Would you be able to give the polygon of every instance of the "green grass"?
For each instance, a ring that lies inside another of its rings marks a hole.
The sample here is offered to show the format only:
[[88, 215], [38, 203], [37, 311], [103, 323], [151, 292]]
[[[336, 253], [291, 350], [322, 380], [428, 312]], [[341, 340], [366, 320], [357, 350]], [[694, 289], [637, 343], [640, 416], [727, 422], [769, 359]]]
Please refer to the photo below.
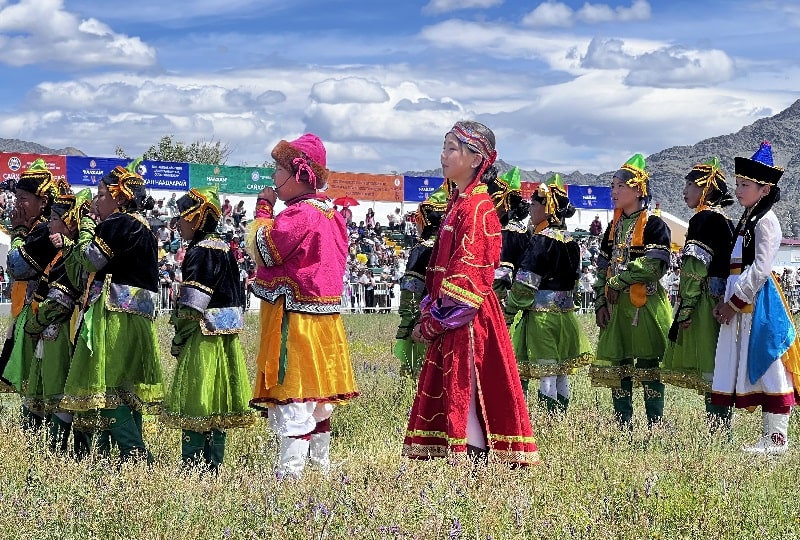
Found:
[[[497, 464], [478, 471], [445, 460], [409, 461], [400, 457], [403, 434], [416, 387], [413, 382], [401, 376], [390, 349], [398, 320], [395, 315], [345, 315], [345, 321], [361, 396], [334, 412], [333, 472], [326, 478], [310, 468], [301, 482], [276, 482], [272, 471], [276, 455], [276, 442], [262, 419], [251, 429], [230, 431], [226, 464], [218, 477], [184, 472], [180, 466], [178, 432], [148, 421], [144, 435], [157, 460], [153, 467], [74, 461], [47, 453], [43, 438], [28, 438], [20, 431], [19, 398], [9, 395], [0, 400], [0, 537], [30, 539], [183, 538], [459, 538], [463, 539], [548, 538], [795, 538], [800, 536], [799, 448], [776, 460], [744, 455], [738, 447], [758, 436], [761, 415], [737, 412], [732, 439], [707, 437], [700, 395], [668, 387], [666, 415], [671, 427], [651, 433], [645, 427], [641, 390], [635, 397], [637, 426], [631, 435], [618, 432], [612, 419], [609, 390], [591, 388], [584, 371], [572, 377], [572, 400], [568, 416], [554, 420], [531, 404], [531, 417], [543, 464], [514, 471]], [[251, 374], [257, 346], [257, 319], [250, 315], [242, 339]], [[163, 319], [158, 324], [165, 371], [170, 377], [175, 365], [168, 353], [171, 330]], [[597, 333], [588, 317], [584, 323], [593, 342]], [[790, 425], [790, 439], [800, 436], [796, 424]]]

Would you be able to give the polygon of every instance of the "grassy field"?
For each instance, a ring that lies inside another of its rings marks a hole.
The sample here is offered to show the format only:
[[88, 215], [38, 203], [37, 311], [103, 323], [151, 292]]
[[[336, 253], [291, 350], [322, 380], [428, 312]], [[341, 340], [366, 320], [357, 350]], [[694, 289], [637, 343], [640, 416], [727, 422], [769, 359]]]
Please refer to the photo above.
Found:
[[[736, 413], [733, 438], [707, 436], [700, 395], [668, 387], [666, 417], [671, 427], [651, 433], [646, 428], [640, 390], [635, 399], [637, 426], [631, 435], [618, 432], [612, 417], [609, 390], [591, 388], [584, 371], [572, 377], [572, 403], [567, 417], [550, 418], [531, 402], [531, 418], [543, 462], [539, 466], [513, 471], [496, 464], [477, 471], [442, 460], [420, 462], [401, 459], [400, 451], [415, 384], [401, 376], [390, 349], [398, 320], [396, 315], [346, 315], [345, 320], [361, 396], [333, 414], [333, 470], [328, 478], [310, 469], [301, 482], [275, 482], [273, 471], [277, 443], [262, 419], [253, 429], [230, 431], [225, 466], [218, 477], [184, 472], [180, 466], [179, 433], [152, 421], [145, 424], [145, 438], [157, 461], [153, 467], [126, 465], [120, 470], [110, 462], [76, 462], [49, 454], [42, 439], [27, 438], [20, 430], [19, 398], [7, 395], [0, 402], [0, 529], [2, 538], [50, 539], [167, 538], [171, 539], [220, 538], [404, 538], [496, 539], [517, 538], [594, 538], [613, 539], [668, 538], [800, 538], [800, 447], [777, 460], [744, 455], [738, 448], [759, 436], [760, 414]], [[242, 339], [252, 372], [257, 343], [257, 319], [250, 315]], [[168, 353], [171, 330], [163, 318], [158, 325], [166, 376], [174, 371], [174, 362]], [[796, 414], [789, 438], [800, 443]], [[585, 320], [593, 342], [597, 339], [592, 320]]]

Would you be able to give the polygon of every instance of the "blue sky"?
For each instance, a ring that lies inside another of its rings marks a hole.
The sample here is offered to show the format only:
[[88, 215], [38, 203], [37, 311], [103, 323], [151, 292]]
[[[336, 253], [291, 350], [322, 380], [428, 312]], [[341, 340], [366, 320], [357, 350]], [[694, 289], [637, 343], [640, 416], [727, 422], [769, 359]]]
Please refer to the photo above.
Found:
[[320, 1], [225, 0], [112, 2], [97, 0], [0, 0], [0, 137], [25, 139], [52, 147], [74, 146], [93, 156], [111, 156], [118, 144], [133, 156], [168, 134], [184, 141], [219, 140], [232, 147], [228, 165], [262, 164], [276, 142], [310, 131], [320, 135], [327, 147], [330, 169], [380, 173], [437, 168], [443, 135], [457, 119], [478, 119], [497, 134], [499, 158], [525, 169], [600, 172], [614, 169], [634, 152], [649, 154], [674, 145], [689, 145], [707, 137], [725, 134], [784, 109], [800, 97], [800, 60], [795, 51], [800, 23], [800, 1], [686, 1], [627, 0], [590, 3], [486, 0]]

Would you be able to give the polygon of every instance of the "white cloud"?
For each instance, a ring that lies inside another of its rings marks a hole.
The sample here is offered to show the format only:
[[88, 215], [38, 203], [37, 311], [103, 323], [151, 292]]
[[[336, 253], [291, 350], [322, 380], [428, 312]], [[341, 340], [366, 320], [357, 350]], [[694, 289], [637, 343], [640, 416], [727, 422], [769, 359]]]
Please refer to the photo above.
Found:
[[41, 64], [63, 67], [120, 66], [135, 68], [154, 65], [156, 61], [156, 51], [138, 38], [116, 33], [104, 23], [92, 18], [81, 20], [74, 14], [64, 10], [63, 0], [22, 0], [18, 3], [7, 5], [0, 4], [0, 58], [0, 62], [13, 66]]
[[340, 103], [380, 103], [388, 101], [389, 96], [380, 83], [373, 80], [368, 80], [357, 77], [347, 77], [340, 79], [328, 79], [314, 85], [311, 90], [311, 97], [321, 103], [335, 104]]
[[594, 38], [580, 64], [586, 69], [623, 69], [629, 71], [624, 80], [627, 85], [669, 88], [685, 88], [700, 87], [722, 83], [732, 79], [735, 74], [735, 63], [725, 52], [718, 50], [695, 50], [674, 46], [666, 46], [638, 54], [626, 51], [624, 42], [619, 39], [608, 39]]
[[633, 0], [630, 7], [620, 6], [613, 8], [607, 4], [593, 4], [586, 2], [579, 10], [574, 10], [565, 3], [548, 0], [540, 4], [522, 19], [522, 24], [527, 26], [540, 27], [552, 26], [563, 27], [571, 26], [576, 22], [582, 22], [588, 24], [594, 24], [612, 22], [624, 22], [649, 20], [651, 13], [650, 3], [646, 0]]
[[630, 7], [619, 6], [613, 9], [606, 4], [591, 4], [587, 2], [576, 13], [576, 17], [583, 22], [588, 24], [592, 24], [616, 21], [624, 22], [635, 21], [640, 21], [649, 19], [651, 14], [651, 9], [647, 0], [633, 0]]
[[488, 8], [502, 4], [504, 0], [430, 0], [422, 9], [423, 14], [437, 14], [467, 9], [484, 8]]
[[573, 25], [573, 10], [565, 4], [560, 2], [552, 2], [548, 1], [539, 5], [531, 12], [526, 15], [522, 20], [523, 25], [536, 27], [543, 26], [550, 26], [567, 27]]

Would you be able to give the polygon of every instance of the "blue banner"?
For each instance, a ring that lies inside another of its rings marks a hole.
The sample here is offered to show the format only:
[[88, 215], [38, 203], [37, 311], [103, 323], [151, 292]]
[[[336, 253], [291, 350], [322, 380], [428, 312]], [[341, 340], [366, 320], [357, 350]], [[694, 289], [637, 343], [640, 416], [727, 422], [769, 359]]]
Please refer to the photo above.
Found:
[[568, 196], [573, 205], [579, 209], [613, 209], [613, 204], [611, 196], [611, 187], [607, 186], [590, 186], [568, 185]]
[[437, 189], [443, 184], [445, 178], [439, 177], [428, 177], [404, 176], [404, 189], [403, 200], [406, 202], [423, 202]]
[[68, 183], [72, 186], [84, 186], [97, 187], [101, 179], [118, 165], [125, 167], [131, 161], [127, 159], [74, 156], [66, 156], [66, 176]]
[[163, 190], [189, 191], [190, 168], [189, 163], [151, 161], [142, 161], [136, 171], [144, 178], [145, 186], [150, 189]]

